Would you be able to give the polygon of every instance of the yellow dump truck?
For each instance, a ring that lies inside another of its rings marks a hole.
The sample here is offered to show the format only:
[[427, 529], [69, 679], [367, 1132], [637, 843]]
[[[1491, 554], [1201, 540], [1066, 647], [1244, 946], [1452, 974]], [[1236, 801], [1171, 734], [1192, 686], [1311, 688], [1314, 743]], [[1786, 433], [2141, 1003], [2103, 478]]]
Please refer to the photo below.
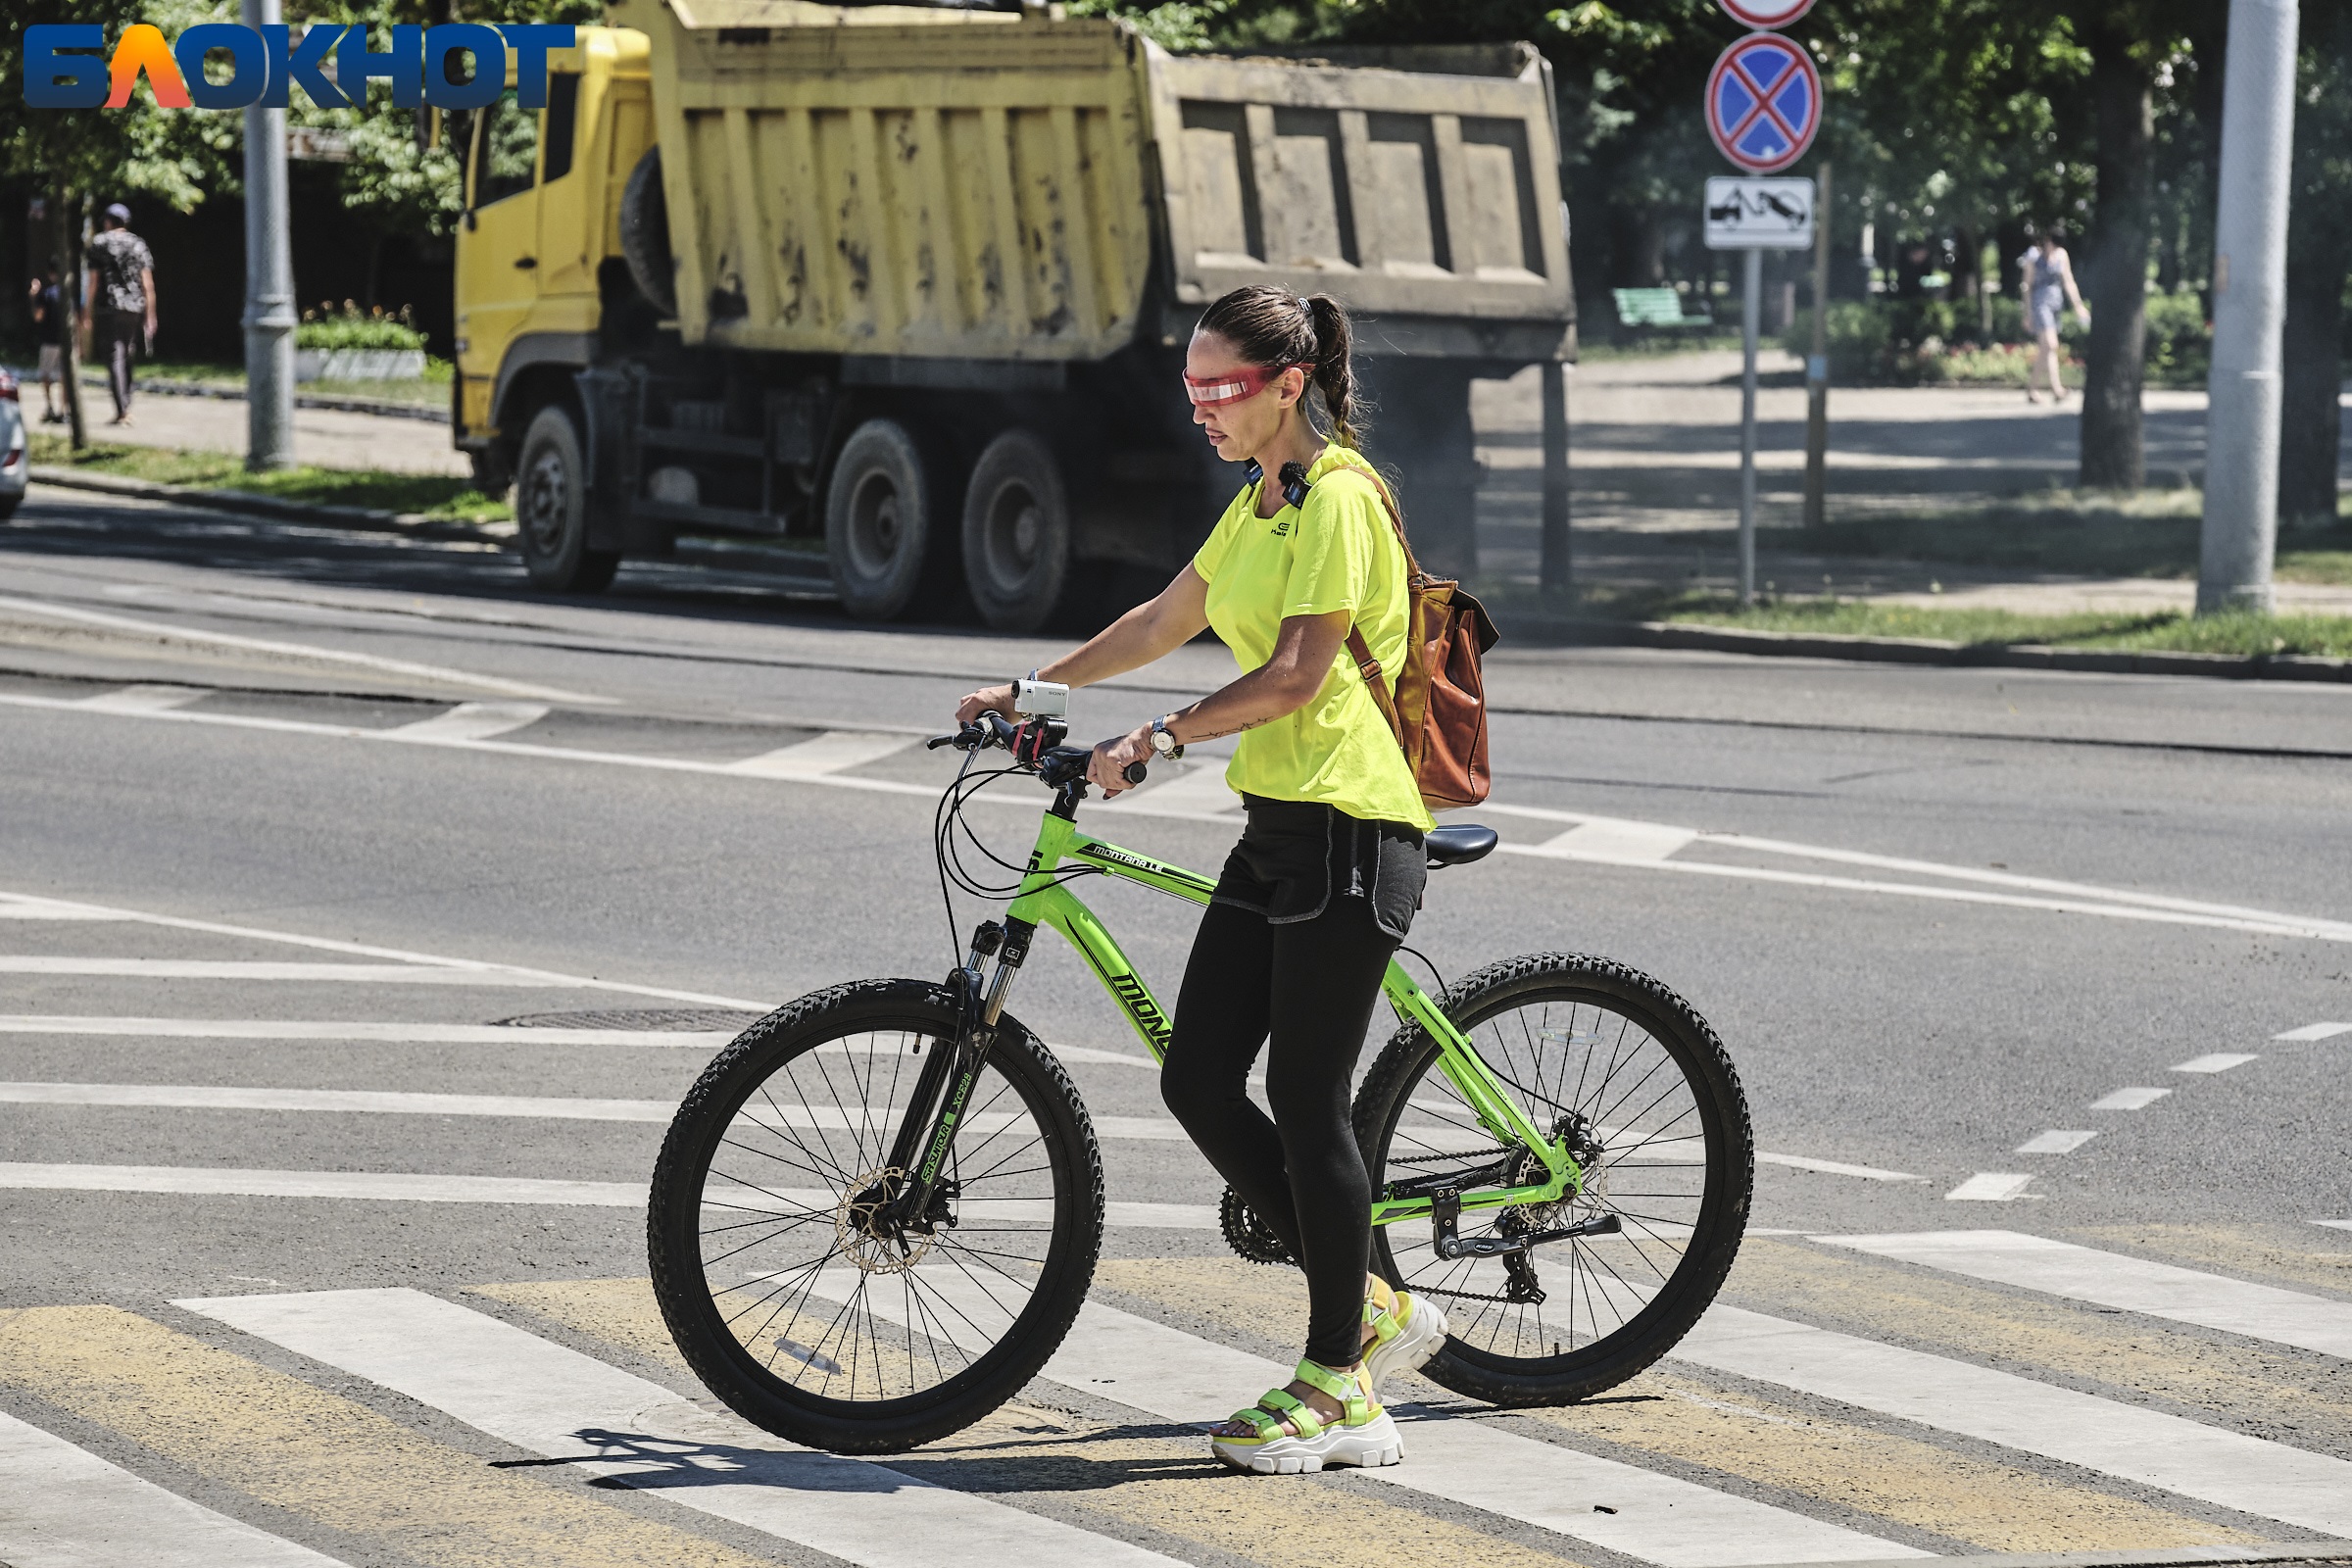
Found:
[[1476, 470], [1468, 407], [1470, 381], [1574, 356], [1574, 311], [1549, 74], [1530, 45], [1359, 51], [1313, 58], [1175, 57], [1120, 23], [1032, 6], [1006, 11], [750, 0], [619, 0], [553, 65], [547, 107], [526, 113], [506, 99], [472, 126], [458, 253], [456, 438], [487, 484], [513, 483], [523, 553], [534, 582], [567, 592], [603, 588], [624, 556], [665, 554], [681, 534], [821, 542], [834, 590], [853, 615], [952, 614], [964, 601], [997, 629], [1030, 630], [1061, 607], [1084, 615], [1148, 591], [1189, 557], [1239, 481], [1194, 430], [1178, 375], [1199, 310], [1233, 286], [1268, 281], [1339, 295], [1362, 318], [1362, 368], [1379, 406], [1369, 450], [1396, 470], [1415, 542], [1435, 566], [1469, 564]]

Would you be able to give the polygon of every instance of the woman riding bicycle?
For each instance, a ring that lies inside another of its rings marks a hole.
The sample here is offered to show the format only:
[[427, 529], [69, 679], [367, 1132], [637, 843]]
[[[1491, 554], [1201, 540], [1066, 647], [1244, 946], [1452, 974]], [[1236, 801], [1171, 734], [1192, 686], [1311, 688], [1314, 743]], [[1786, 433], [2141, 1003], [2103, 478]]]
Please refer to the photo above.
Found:
[[[1226, 780], [1246, 801], [1247, 822], [1200, 924], [1178, 1001], [1162, 1080], [1164, 1101], [1219, 1173], [1303, 1266], [1311, 1298], [1304, 1353], [1296, 1380], [1213, 1431], [1212, 1449], [1230, 1465], [1269, 1473], [1397, 1462], [1401, 1442], [1376, 1392], [1385, 1375], [1418, 1366], [1444, 1344], [1444, 1313], [1369, 1273], [1371, 1185], [1349, 1121], [1350, 1082], [1386, 967], [1407, 931], [1426, 879], [1422, 835], [1434, 826], [1397, 742], [1343, 643], [1355, 624], [1384, 671], [1403, 668], [1408, 617], [1407, 565], [1357, 440], [1348, 315], [1337, 301], [1263, 284], [1233, 291], [1210, 306], [1189, 344], [1185, 379], [1196, 420], [1222, 460], [1256, 467], [1195, 558], [1162, 592], [1035, 676], [1078, 688], [1147, 665], [1211, 628], [1233, 652], [1244, 673], [1216, 693], [1095, 748], [1089, 777], [1108, 797], [1128, 788], [1122, 769], [1220, 736], [1241, 735]], [[1012, 688], [996, 685], [965, 696], [957, 718], [1011, 711]], [[1270, 1036], [1266, 1082], [1271, 1120], [1247, 1097], [1246, 1076]], [[1308, 414], [1310, 388], [1329, 416], [1328, 438]], [[1303, 477], [1303, 504], [1285, 497]]]

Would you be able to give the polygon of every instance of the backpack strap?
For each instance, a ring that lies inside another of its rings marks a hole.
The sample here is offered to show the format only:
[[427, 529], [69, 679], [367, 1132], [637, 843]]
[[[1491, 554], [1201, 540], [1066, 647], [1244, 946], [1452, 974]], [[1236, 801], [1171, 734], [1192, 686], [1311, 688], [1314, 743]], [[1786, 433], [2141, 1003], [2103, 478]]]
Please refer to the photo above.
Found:
[[[1351, 620], [1348, 635], [1348, 648], [1365, 681], [1377, 708], [1400, 746], [1406, 745], [1406, 735], [1391, 690], [1383, 679], [1384, 669], [1368, 648], [1358, 626]], [[1401, 520], [1400, 513], [1386, 481], [1368, 463], [1357, 471], [1372, 482], [1381, 499], [1405, 561], [1408, 607], [1408, 658], [1411, 628], [1410, 604], [1414, 588], [1422, 575]]]

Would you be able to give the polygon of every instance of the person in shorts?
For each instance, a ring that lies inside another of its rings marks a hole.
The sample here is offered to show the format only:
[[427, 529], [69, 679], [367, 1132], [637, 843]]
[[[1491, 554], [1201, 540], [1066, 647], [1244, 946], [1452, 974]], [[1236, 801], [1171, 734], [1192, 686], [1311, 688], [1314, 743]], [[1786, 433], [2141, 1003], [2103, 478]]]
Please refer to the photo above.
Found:
[[59, 402], [63, 364], [63, 346], [61, 334], [66, 328], [63, 292], [53, 267], [47, 269], [29, 284], [30, 310], [38, 345], [38, 375], [44, 394], [43, 423], [59, 423], [65, 418]]
[[2035, 245], [2019, 258], [2026, 331], [2033, 338], [2034, 352], [2028, 374], [2028, 401], [2035, 404], [2041, 401], [2035, 374], [2045, 375], [2053, 402], [2065, 401], [2059, 334], [2060, 311], [2070, 303], [2079, 320], [2087, 327], [2091, 315], [2080, 293], [2063, 241], [2064, 227], [2052, 222], [2043, 229]]
[[105, 357], [116, 413], [113, 425], [129, 424], [132, 390], [131, 368], [136, 353], [151, 352], [157, 325], [157, 307], [152, 256], [145, 242], [129, 230], [129, 209], [118, 202], [105, 209], [102, 231], [91, 240], [88, 250], [88, 276], [84, 294], [84, 310], [93, 327], [93, 350]]

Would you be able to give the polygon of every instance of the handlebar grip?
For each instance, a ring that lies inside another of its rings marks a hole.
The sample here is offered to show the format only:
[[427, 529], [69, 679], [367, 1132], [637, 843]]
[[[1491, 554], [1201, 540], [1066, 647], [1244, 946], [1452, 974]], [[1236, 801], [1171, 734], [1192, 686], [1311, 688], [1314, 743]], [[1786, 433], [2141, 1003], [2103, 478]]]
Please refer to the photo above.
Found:
[[956, 744], [960, 736], [954, 734], [933, 736], [926, 741], [926, 750], [935, 750]]
[[1146, 781], [1148, 774], [1148, 763], [1139, 760], [1126, 765], [1122, 772], [1122, 777], [1131, 785], [1139, 785]]

